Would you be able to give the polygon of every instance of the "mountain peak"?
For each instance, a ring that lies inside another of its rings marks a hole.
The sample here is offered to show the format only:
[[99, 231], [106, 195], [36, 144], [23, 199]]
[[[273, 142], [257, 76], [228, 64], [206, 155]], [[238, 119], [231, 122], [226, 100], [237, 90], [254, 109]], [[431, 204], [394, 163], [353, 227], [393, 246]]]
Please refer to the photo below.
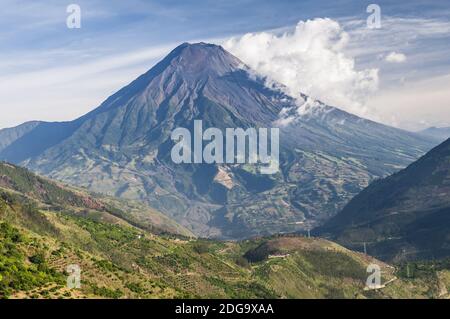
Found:
[[224, 52], [231, 56], [231, 54], [224, 50], [222, 46], [214, 44], [209, 43], [201, 42], [194, 43], [184, 42], [173, 50], [172, 52], [178, 53], [179, 56], [195, 54], [207, 56], [212, 56], [220, 54]]
[[190, 74], [207, 73], [209, 74], [214, 73], [218, 75], [223, 75], [227, 73], [235, 71], [243, 66], [244, 63], [218, 45], [201, 42], [197, 43], [184, 43], [175, 48], [165, 59], [171, 66], [175, 67], [181, 71]]
[[192, 48], [200, 50], [209, 50], [207, 49], [214, 50], [225, 50], [219, 45], [203, 42], [198, 42], [194, 43], [184, 42], [176, 48], [175, 49], [175, 50], [179, 49]]

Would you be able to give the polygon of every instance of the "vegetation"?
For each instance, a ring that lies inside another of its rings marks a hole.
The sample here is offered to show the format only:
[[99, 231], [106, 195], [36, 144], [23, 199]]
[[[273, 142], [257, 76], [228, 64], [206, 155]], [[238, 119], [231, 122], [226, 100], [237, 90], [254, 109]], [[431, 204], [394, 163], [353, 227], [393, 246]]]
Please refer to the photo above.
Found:
[[402, 170], [385, 178], [374, 181], [347, 204], [339, 214], [334, 217], [318, 230], [317, 233], [328, 238], [332, 238], [342, 245], [352, 249], [359, 249], [365, 242], [368, 253], [382, 260], [396, 263], [414, 260], [430, 260], [436, 258], [445, 258], [450, 256], [450, 238], [448, 234], [450, 230], [450, 195], [448, 184], [450, 177], [449, 165], [450, 161], [450, 139], [430, 151], [418, 160]]
[[[443, 297], [444, 287], [450, 287], [450, 272], [445, 262], [439, 265], [415, 265], [412, 269], [413, 278], [405, 277], [405, 268], [400, 265], [394, 275], [395, 269], [361, 254], [350, 251], [338, 245], [322, 239], [312, 239], [299, 236], [275, 236], [239, 242], [224, 242], [194, 238], [174, 234], [168, 235], [149, 231], [149, 224], [142, 226], [119, 216], [128, 213], [121, 208], [114, 214], [100, 205], [95, 209], [90, 200], [81, 205], [69, 203], [54, 205], [46, 202], [33, 193], [25, 194], [4, 185], [0, 187], [0, 297], [5, 298], [354, 298], [431, 297]], [[374, 262], [380, 263], [383, 273], [383, 282], [399, 277], [385, 288], [375, 291], [365, 291], [366, 266]], [[69, 265], [77, 265], [81, 271], [81, 289], [72, 289], [66, 286]], [[91, 196], [80, 191], [77, 195], [87, 198]], [[9, 178], [11, 185], [15, 185], [13, 173]], [[410, 284], [418, 289], [410, 290]]]
[[62, 274], [60, 274], [53, 269], [49, 267], [44, 252], [43, 247], [38, 246], [33, 248], [38, 252], [32, 256], [27, 256], [24, 246], [33, 243], [27, 238], [20, 233], [18, 229], [3, 221], [0, 225], [0, 298], [6, 298], [10, 297], [12, 293], [25, 290], [30, 290], [34, 288], [43, 286], [50, 283], [61, 284], [63, 280]]

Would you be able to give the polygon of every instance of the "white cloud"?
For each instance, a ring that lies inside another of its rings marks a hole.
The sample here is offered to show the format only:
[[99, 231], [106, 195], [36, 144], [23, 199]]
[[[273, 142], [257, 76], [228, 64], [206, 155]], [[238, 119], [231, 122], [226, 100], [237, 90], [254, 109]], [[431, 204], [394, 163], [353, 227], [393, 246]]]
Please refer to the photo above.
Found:
[[368, 106], [373, 112], [369, 118], [380, 121], [381, 120], [385, 123], [411, 130], [418, 130], [426, 128], [430, 126], [450, 126], [450, 92], [448, 89], [450, 86], [450, 74], [413, 82], [409, 82], [405, 85], [383, 89], [378, 92], [368, 101]]
[[385, 57], [385, 61], [391, 63], [402, 63], [406, 61], [406, 55], [402, 54], [403, 53], [399, 53], [392, 51], [394, 52], [391, 52], [387, 55]]
[[[380, 88], [388, 86], [395, 86], [401, 77], [410, 80], [420, 80], [450, 73], [449, 55], [450, 43], [450, 22], [442, 19], [422, 18], [408, 18], [392, 17], [383, 15], [381, 29], [368, 29], [364, 20], [351, 18], [339, 22], [348, 33], [351, 39], [345, 49], [345, 53], [355, 58], [361, 68], [378, 68], [380, 73]], [[399, 63], [394, 67], [389, 63], [384, 63], [387, 56], [391, 52], [404, 54], [408, 63]]]
[[344, 49], [349, 40], [349, 36], [335, 20], [318, 18], [307, 22], [300, 21], [294, 30], [278, 34], [271, 32], [249, 33], [237, 38], [231, 38], [222, 45], [228, 50], [259, 73], [285, 85], [290, 95], [295, 96], [304, 93], [328, 104], [342, 108], [362, 116], [366, 111], [363, 106], [370, 95], [378, 89], [378, 69], [372, 69], [356, 70], [354, 58], [344, 55]]

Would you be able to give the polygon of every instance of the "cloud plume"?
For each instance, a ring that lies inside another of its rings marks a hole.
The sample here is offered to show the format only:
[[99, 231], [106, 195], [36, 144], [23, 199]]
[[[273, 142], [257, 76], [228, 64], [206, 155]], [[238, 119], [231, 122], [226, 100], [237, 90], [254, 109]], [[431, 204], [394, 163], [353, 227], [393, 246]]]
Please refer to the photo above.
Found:
[[300, 21], [293, 30], [279, 34], [272, 32], [249, 33], [237, 38], [231, 38], [223, 43], [224, 48], [228, 50], [259, 73], [286, 86], [289, 94], [296, 97], [302, 92], [326, 103], [360, 115], [365, 113], [364, 105], [369, 96], [378, 89], [378, 69], [356, 70], [354, 59], [344, 54], [344, 49], [349, 40], [349, 36], [335, 20], [318, 18], [313, 20]]

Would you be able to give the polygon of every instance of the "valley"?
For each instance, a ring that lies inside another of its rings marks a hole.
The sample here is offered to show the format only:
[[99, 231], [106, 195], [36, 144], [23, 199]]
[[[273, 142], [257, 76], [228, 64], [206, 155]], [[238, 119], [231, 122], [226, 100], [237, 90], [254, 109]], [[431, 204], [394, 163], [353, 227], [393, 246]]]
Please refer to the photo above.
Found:
[[[0, 187], [0, 297], [5, 298], [407, 298], [446, 298], [449, 293], [443, 293], [443, 287], [450, 287], [450, 265], [442, 262], [437, 269], [419, 264], [411, 265], [411, 273], [406, 274], [404, 268], [394, 267], [358, 252], [354, 252], [327, 240], [293, 235], [282, 235], [231, 242], [195, 238], [173, 221], [170, 230], [155, 224], [159, 220], [141, 220], [135, 215], [118, 208], [121, 201], [65, 186], [35, 175], [27, 170], [3, 162], [0, 166], [2, 183]], [[384, 289], [366, 290], [367, 265], [376, 263], [381, 269]], [[69, 265], [77, 265], [80, 269], [81, 289], [68, 289], [67, 282]]]

